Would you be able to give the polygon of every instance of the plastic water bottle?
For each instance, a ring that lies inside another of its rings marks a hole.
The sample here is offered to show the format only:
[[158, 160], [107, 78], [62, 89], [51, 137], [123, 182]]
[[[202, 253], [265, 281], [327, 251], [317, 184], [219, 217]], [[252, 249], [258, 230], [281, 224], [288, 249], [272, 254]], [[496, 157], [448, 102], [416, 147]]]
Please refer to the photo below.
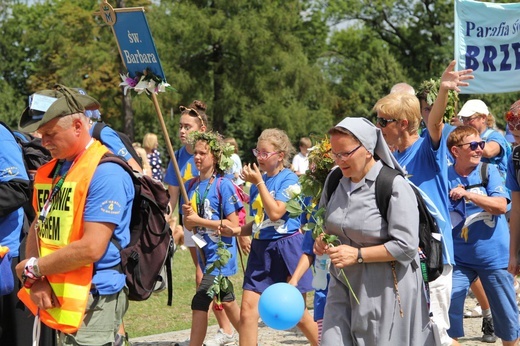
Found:
[[328, 255], [325, 254], [320, 256], [316, 256], [314, 265], [315, 269], [315, 274], [312, 281], [312, 285], [314, 289], [319, 290], [325, 290], [327, 287], [327, 275], [329, 272], [330, 259]]

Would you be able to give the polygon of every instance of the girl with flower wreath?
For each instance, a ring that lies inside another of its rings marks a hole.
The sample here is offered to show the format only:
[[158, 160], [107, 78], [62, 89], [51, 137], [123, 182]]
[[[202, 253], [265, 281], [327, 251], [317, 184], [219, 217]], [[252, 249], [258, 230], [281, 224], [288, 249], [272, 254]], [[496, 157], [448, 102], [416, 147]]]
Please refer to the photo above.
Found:
[[[224, 173], [232, 163], [231, 156], [233, 149], [230, 145], [224, 144], [218, 134], [210, 132], [194, 132], [188, 137], [193, 147], [194, 162], [199, 172], [199, 176], [193, 178], [185, 183], [187, 194], [189, 199], [188, 203], [183, 201], [182, 210], [184, 224], [187, 229], [195, 231], [195, 240], [200, 249], [198, 253], [198, 262], [204, 273], [191, 304], [192, 314], [192, 325], [190, 339], [190, 345], [202, 345], [206, 335], [208, 322], [208, 311], [215, 297], [217, 301], [217, 306], [222, 307], [235, 329], [239, 330], [240, 309], [235, 299], [233, 287], [228, 277], [237, 274], [237, 249], [236, 238], [218, 235], [214, 232], [222, 225], [235, 228], [239, 223], [238, 212], [244, 207], [235, 194], [234, 184], [229, 179], [224, 177]], [[227, 336], [227, 341], [233, 342], [235, 338], [234, 332]]]
[[[239, 344], [242, 346], [257, 345], [259, 312], [258, 305], [261, 293], [270, 285], [280, 282], [288, 282], [293, 274], [302, 253], [303, 234], [299, 231], [300, 225], [300, 217], [291, 217], [286, 209], [286, 203], [290, 198], [285, 191], [289, 186], [298, 184], [298, 176], [289, 169], [290, 165], [289, 159], [295, 151], [286, 133], [278, 129], [266, 129], [261, 133], [253, 153], [258, 160], [258, 164], [246, 164], [241, 173], [242, 179], [252, 184], [250, 192], [250, 214], [255, 219], [241, 227], [219, 227], [221, 233], [229, 236], [252, 235], [253, 239], [244, 278], [240, 320]], [[304, 334], [313, 346], [318, 344], [318, 337], [317, 326], [306, 309], [304, 314], [297, 326]], [[305, 293], [313, 290], [311, 285], [312, 277], [311, 271], [307, 271], [296, 286], [305, 298]]]

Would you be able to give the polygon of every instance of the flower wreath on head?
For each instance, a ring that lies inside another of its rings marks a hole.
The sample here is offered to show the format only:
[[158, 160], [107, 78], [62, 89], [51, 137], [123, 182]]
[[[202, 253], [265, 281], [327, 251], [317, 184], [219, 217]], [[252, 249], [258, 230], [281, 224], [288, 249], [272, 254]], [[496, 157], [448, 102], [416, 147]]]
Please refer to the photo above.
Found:
[[233, 161], [231, 157], [234, 152], [234, 148], [231, 144], [223, 142], [223, 138], [218, 132], [206, 132], [194, 131], [188, 135], [188, 143], [193, 146], [199, 141], [205, 141], [208, 145], [215, 158], [217, 161], [217, 173], [221, 174], [225, 173], [228, 169], [232, 167]]
[[163, 79], [156, 75], [148, 68], [141, 73], [138, 72], [134, 78], [130, 77], [128, 73], [126, 75], [120, 74], [122, 81], [119, 85], [124, 87], [124, 95], [126, 95], [128, 90], [134, 90], [137, 94], [141, 94], [144, 91], [148, 95], [155, 93], [164, 92], [167, 90], [176, 91], [171, 85], [162, 80]]

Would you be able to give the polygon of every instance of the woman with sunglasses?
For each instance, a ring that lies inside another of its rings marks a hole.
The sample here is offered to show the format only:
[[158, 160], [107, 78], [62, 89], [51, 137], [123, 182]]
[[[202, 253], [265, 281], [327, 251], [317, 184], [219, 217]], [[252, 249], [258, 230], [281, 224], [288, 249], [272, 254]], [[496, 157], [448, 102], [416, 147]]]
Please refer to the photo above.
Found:
[[[448, 168], [448, 184], [451, 203], [451, 219], [453, 226], [453, 238], [455, 262], [453, 269], [451, 302], [449, 310], [450, 326], [448, 333], [450, 337], [457, 339], [464, 336], [463, 321], [465, 299], [472, 281], [479, 277], [487, 295], [491, 309], [495, 335], [502, 339], [503, 345], [515, 345], [520, 335], [520, 330], [513, 277], [507, 272], [509, 248], [509, 229], [505, 215], [509, 198], [509, 194], [503, 185], [501, 176], [496, 166], [491, 164], [483, 170], [481, 160], [486, 144], [481, 138], [479, 133], [473, 126], [458, 126], [448, 137], [447, 145], [456, 163]], [[487, 179], [481, 175], [487, 174]]]
[[[257, 345], [259, 316], [258, 305], [261, 293], [270, 285], [280, 282], [288, 282], [297, 266], [299, 259], [303, 253], [302, 248], [303, 234], [299, 232], [300, 224], [299, 217], [291, 218], [286, 209], [286, 203], [289, 199], [286, 189], [298, 183], [298, 176], [289, 169], [290, 165], [289, 158], [294, 154], [294, 149], [286, 133], [278, 129], [266, 129], [261, 134], [253, 153], [257, 157], [258, 164], [249, 164], [244, 167], [241, 173], [243, 180], [252, 184], [250, 192], [250, 214], [255, 219], [244, 226], [230, 228], [225, 226], [221, 228], [221, 233], [228, 236], [247, 235], [253, 235], [251, 247], [244, 279], [240, 321], [239, 345], [244, 346]], [[297, 327], [302, 331], [312, 345], [318, 345], [318, 332], [317, 325], [306, 309]], [[306, 293], [313, 290], [311, 285], [312, 275], [308, 270], [299, 281], [297, 287], [304, 297]]]

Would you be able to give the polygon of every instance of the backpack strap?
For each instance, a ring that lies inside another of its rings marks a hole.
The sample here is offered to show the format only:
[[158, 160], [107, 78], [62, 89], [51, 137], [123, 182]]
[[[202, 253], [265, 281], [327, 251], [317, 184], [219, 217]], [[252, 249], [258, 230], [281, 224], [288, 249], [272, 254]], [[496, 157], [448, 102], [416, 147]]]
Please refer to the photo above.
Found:
[[103, 128], [107, 126], [104, 122], [95, 122], [93, 126], [92, 137], [98, 140], [103, 143], [103, 142], [101, 139], [101, 132], [103, 129]]
[[401, 175], [400, 172], [385, 165], [384, 164], [375, 181], [375, 186], [376, 204], [378, 208], [383, 219], [388, 222], [387, 216], [390, 200], [392, 193], [392, 188], [393, 182], [396, 176]]
[[469, 185], [464, 187], [467, 190], [477, 187], [482, 187], [487, 188], [487, 186], [489, 181], [488, 170], [488, 163], [486, 162], [482, 162], [480, 172], [480, 178], [481, 182], [476, 184]]
[[511, 157], [513, 164], [515, 174], [515, 178], [518, 180], [519, 175], [520, 171], [520, 146], [515, 146], [517, 147], [514, 147]]
[[[141, 168], [143, 167], [142, 159], [137, 153], [133, 147], [131, 141], [128, 136], [124, 133], [114, 130], [125, 147], [128, 152]], [[103, 144], [105, 144], [101, 137], [101, 133], [104, 128], [108, 126], [107, 124], [101, 121], [99, 121], [94, 123], [92, 133], [92, 137], [99, 141]]]
[[[217, 180], [217, 183], [216, 188], [219, 201], [220, 217], [222, 221], [223, 219], [222, 197], [221, 195], [220, 190], [220, 185], [223, 178], [221, 175]], [[245, 272], [245, 268], [242, 250], [240, 246], [240, 244], [237, 239], [236, 241], [237, 249], [240, 259], [241, 265], [243, 272]], [[231, 182], [234, 184], [232, 180]]]
[[327, 193], [327, 199], [328, 197], [327, 204], [336, 189], [343, 175], [340, 168], [338, 167], [333, 170], [332, 170], [330, 174], [326, 185], [324, 189]]
[[482, 140], [486, 141], [489, 136], [496, 130], [493, 129], [488, 127], [484, 132], [481, 137]]

